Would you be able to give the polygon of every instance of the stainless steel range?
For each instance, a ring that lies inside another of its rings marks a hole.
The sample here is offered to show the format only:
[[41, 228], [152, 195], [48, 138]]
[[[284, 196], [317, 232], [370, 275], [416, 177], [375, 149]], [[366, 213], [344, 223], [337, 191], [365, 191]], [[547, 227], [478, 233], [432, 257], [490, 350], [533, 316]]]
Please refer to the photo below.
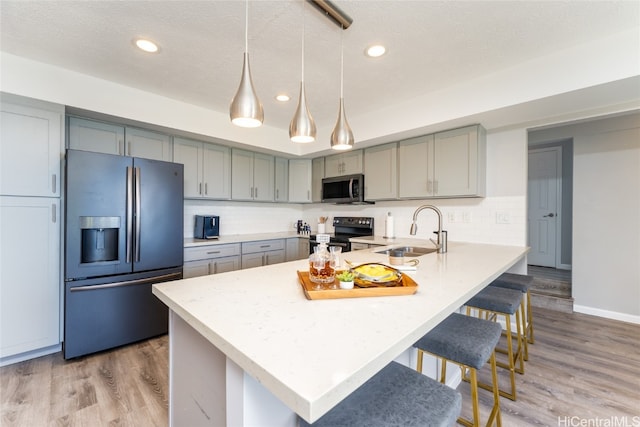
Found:
[[[335, 232], [330, 237], [329, 246], [337, 246], [342, 247], [342, 252], [349, 252], [351, 248], [350, 238], [357, 237], [372, 236], [374, 233], [374, 218], [370, 217], [334, 217], [333, 224]], [[314, 249], [318, 244], [316, 239], [316, 235], [310, 235], [310, 254], [313, 253]]]

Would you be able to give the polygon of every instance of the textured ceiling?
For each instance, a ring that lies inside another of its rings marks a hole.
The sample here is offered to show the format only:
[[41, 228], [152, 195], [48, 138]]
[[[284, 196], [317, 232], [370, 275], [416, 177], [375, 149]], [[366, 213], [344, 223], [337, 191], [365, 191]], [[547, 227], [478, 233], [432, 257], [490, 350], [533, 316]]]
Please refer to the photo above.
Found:
[[[344, 34], [345, 64], [345, 101], [347, 114], [363, 115], [386, 106], [522, 63], [530, 59], [639, 26], [640, 1], [373, 1], [334, 1], [355, 22]], [[11, 1], [1, 0], [0, 5], [0, 49], [6, 52], [58, 66], [225, 113], [240, 81], [244, 43], [244, 1]], [[296, 106], [299, 87], [303, 3], [299, 1], [251, 1], [249, 8], [249, 49], [254, 83], [265, 108], [265, 123], [278, 128], [287, 129]], [[309, 4], [305, 4], [306, 39], [306, 84], [308, 105], [318, 124], [335, 122], [339, 99], [340, 29]], [[132, 40], [139, 36], [149, 37], [161, 45], [160, 54], [146, 54], [133, 47]], [[385, 43], [389, 51], [383, 58], [367, 59], [363, 53], [366, 46], [375, 42]], [[274, 95], [287, 92], [293, 99], [285, 104], [274, 101]]]

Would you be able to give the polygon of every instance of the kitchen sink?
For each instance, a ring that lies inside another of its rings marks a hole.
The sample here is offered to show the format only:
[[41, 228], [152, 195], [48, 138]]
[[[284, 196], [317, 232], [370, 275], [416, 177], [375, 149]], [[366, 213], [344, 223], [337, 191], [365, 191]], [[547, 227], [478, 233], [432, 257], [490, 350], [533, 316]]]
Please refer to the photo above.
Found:
[[438, 250], [435, 248], [420, 247], [410, 246], [399, 246], [397, 247], [392, 247], [392, 248], [380, 251], [376, 251], [376, 253], [387, 254], [391, 251], [395, 251], [399, 250], [403, 252], [403, 256], [408, 257], [415, 257], [435, 252]]

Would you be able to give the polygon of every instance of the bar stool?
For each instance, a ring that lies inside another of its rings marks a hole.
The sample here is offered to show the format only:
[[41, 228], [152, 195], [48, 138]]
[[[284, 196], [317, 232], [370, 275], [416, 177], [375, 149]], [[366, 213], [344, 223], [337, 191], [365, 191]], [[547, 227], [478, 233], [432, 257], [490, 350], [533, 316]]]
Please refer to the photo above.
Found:
[[298, 419], [300, 427], [336, 427], [347, 426], [352, 427], [413, 426], [417, 427], [440, 426], [452, 426], [461, 410], [461, 395], [453, 389], [421, 374], [412, 369], [395, 362], [392, 362], [313, 424], [309, 424], [302, 419]]
[[441, 359], [441, 372], [440, 379], [443, 384], [446, 380], [446, 365], [448, 360], [461, 366], [464, 375], [466, 370], [469, 370], [470, 379], [473, 419], [469, 420], [459, 417], [457, 421], [463, 425], [476, 427], [480, 426], [477, 372], [489, 359], [491, 366], [491, 372], [493, 385], [494, 404], [486, 425], [491, 426], [495, 420], [497, 426], [501, 426], [501, 416], [499, 402], [498, 382], [496, 368], [495, 347], [499, 341], [502, 331], [501, 326], [494, 322], [453, 313], [424, 336], [414, 345], [418, 350], [418, 357], [417, 370], [421, 373], [424, 353], [427, 352]]
[[[516, 392], [515, 373], [524, 374], [523, 345], [523, 335], [521, 326], [520, 309], [522, 298], [522, 292], [509, 289], [491, 286], [487, 286], [479, 292], [466, 303], [467, 309], [467, 315], [471, 315], [471, 308], [478, 310], [478, 318], [483, 316], [487, 319], [496, 320], [498, 315], [504, 316], [507, 349], [496, 347], [496, 351], [507, 355], [508, 363], [497, 361], [496, 365], [509, 370], [511, 387], [511, 391], [507, 392], [501, 389], [499, 391], [500, 395], [515, 401], [516, 399]], [[516, 327], [517, 333], [515, 338], [517, 343], [516, 351], [513, 350], [513, 338], [511, 323], [511, 318], [515, 313]], [[490, 386], [479, 382], [479, 387], [491, 390]]]
[[525, 340], [524, 345], [524, 360], [528, 361], [528, 344], [534, 344], [535, 340], [534, 338], [533, 315], [531, 307], [531, 301], [530, 288], [533, 282], [534, 278], [533, 276], [509, 273], [504, 273], [491, 283], [490, 286], [495, 286], [509, 289], [518, 290], [523, 293], [524, 302], [523, 303], [521, 313], [522, 322]]

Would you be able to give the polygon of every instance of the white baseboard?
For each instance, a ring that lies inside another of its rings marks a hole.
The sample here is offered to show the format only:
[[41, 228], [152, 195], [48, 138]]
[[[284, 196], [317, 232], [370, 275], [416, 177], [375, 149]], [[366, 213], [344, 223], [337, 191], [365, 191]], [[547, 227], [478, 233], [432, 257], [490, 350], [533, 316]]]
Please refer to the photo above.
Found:
[[56, 345], [15, 355], [7, 356], [0, 358], [0, 367], [5, 366], [24, 361], [47, 355], [62, 351], [62, 347], [61, 343]]
[[574, 312], [596, 316], [635, 324], [640, 324], [640, 316], [624, 313], [616, 312], [574, 304]]

